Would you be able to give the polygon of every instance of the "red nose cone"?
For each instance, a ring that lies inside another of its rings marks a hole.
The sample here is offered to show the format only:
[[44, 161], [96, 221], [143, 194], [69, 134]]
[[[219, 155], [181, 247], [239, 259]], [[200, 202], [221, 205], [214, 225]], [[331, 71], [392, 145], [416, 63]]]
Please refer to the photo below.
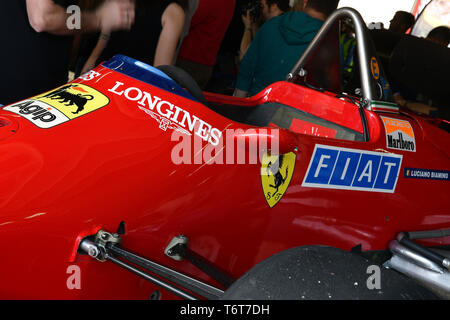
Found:
[[3, 140], [11, 136], [17, 132], [18, 128], [18, 121], [12, 117], [8, 115], [8, 116], [4, 115], [0, 115], [0, 140]]

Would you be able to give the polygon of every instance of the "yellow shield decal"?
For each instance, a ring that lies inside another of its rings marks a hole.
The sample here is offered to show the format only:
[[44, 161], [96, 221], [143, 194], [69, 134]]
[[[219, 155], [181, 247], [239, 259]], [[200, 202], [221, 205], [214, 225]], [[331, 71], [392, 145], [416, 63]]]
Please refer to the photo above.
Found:
[[98, 109], [105, 107], [109, 104], [109, 98], [98, 91], [85, 85], [76, 83], [71, 83], [41, 95], [4, 107], [4, 110], [10, 111], [19, 115], [27, 119], [35, 125], [41, 128], [46, 129], [51, 128], [79, 117]]
[[69, 119], [73, 119], [84, 115], [93, 111], [101, 108], [109, 104], [109, 98], [98, 91], [85, 85], [77, 83], [71, 83], [39, 96], [30, 99], [37, 100], [57, 109]]
[[265, 154], [262, 159], [261, 174], [262, 186], [265, 198], [268, 204], [272, 208], [280, 201], [287, 189], [289, 185], [294, 172], [296, 156], [292, 151], [291, 153], [280, 155], [271, 155]]

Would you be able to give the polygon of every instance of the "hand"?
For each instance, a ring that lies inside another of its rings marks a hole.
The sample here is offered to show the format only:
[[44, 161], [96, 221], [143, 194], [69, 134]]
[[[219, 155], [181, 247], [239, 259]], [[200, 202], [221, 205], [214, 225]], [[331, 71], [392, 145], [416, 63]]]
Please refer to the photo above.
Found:
[[394, 100], [398, 106], [403, 107], [405, 106], [406, 102], [406, 101], [403, 96], [399, 93], [395, 93], [394, 96]]
[[82, 75], [93, 69], [95, 67], [96, 61], [95, 59], [89, 58], [86, 62], [82, 69], [80, 74]]
[[129, 30], [134, 22], [135, 16], [135, 5], [134, 1], [128, 0], [107, 0], [97, 9], [96, 14], [99, 20], [101, 29], [110, 31], [121, 30], [125, 29]]
[[242, 15], [242, 20], [246, 29], [251, 29], [252, 27], [253, 22], [250, 14], [250, 10], [247, 10], [246, 15]]
[[405, 105], [406, 108], [415, 112], [424, 114], [429, 115], [434, 112], [435, 113], [439, 110], [435, 107], [432, 107], [423, 103], [417, 102], [407, 102]]

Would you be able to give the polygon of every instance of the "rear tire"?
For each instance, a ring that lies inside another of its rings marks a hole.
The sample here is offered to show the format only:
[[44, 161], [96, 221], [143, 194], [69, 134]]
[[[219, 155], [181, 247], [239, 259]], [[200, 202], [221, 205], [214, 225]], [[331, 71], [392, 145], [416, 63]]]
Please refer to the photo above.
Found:
[[407, 300], [440, 299], [434, 294], [397, 272], [378, 266], [380, 278], [380, 289], [374, 288], [369, 290], [368, 285], [373, 284], [371, 276], [375, 274], [372, 270], [374, 263], [354, 253], [347, 252], [337, 248], [321, 246], [305, 246], [285, 250], [261, 262], [234, 283], [225, 293], [222, 299], [227, 300], [300, 300], [304, 299], [313, 300]]

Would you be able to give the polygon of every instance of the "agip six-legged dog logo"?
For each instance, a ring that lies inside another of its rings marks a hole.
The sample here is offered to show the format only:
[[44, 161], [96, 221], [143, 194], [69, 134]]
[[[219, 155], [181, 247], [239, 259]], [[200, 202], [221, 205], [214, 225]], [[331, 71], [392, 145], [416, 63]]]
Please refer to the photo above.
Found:
[[26, 118], [40, 128], [50, 128], [104, 107], [109, 104], [109, 98], [92, 88], [82, 84], [76, 83], [71, 83], [63, 86], [49, 92], [45, 93], [6, 107], [4, 109], [20, 115]]
[[[51, 100], [55, 100], [67, 106], [76, 106], [77, 108], [75, 112], [71, 112], [74, 114], [77, 114], [83, 111], [85, 106], [87, 102], [94, 99], [94, 95], [86, 94], [89, 92], [82, 88], [77, 85], [71, 84], [60, 88], [48, 94], [44, 95], [44, 98], [50, 98]], [[77, 93], [75, 94], [70, 92], [69, 89], [80, 91], [82, 93]]]

